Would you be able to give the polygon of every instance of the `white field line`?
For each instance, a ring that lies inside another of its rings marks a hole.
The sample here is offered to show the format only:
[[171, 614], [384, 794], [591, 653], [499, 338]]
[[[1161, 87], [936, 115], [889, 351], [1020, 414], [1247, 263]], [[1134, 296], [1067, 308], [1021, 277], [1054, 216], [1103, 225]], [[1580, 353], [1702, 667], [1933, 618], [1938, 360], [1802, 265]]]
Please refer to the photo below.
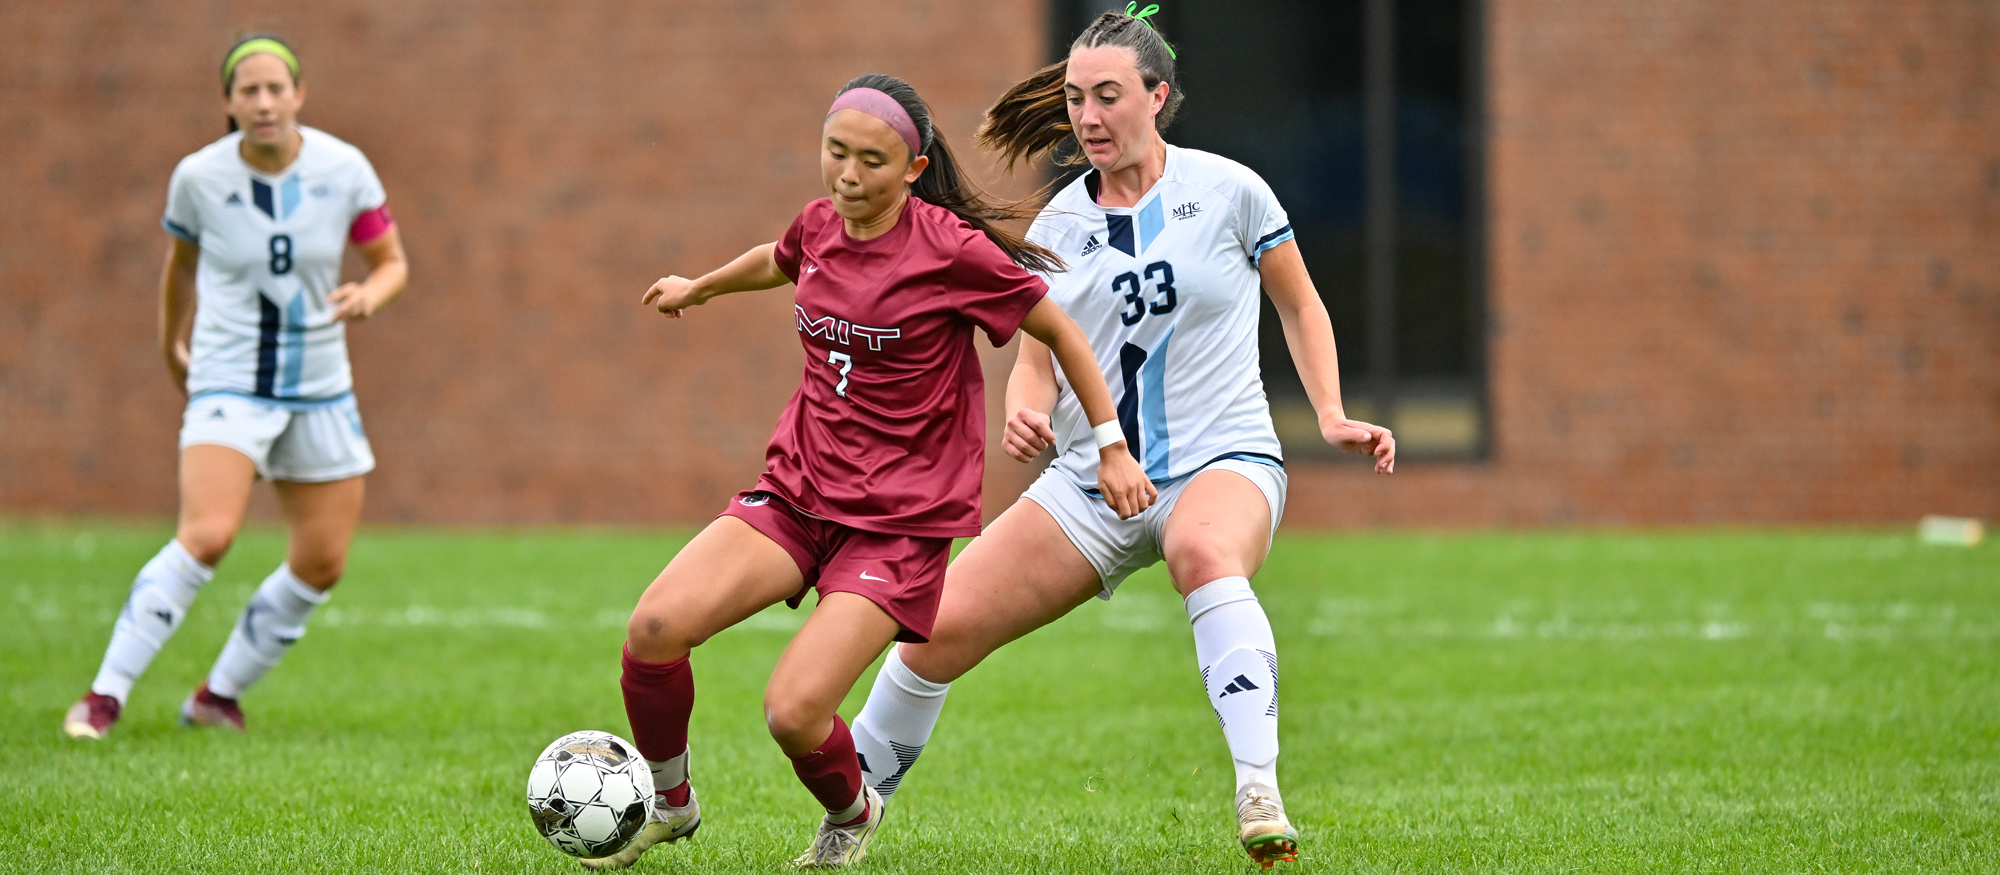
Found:
[[[1740, 605], [1716, 602], [1665, 607], [1623, 600], [1539, 604], [1526, 600], [1446, 612], [1432, 604], [1389, 598], [1323, 598], [1305, 624], [1305, 633], [1317, 637], [1363, 639], [1643, 641], [1676, 640], [1719, 642], [1766, 639], [1814, 639], [1848, 642], [1951, 639], [1981, 641], [2000, 640], [2000, 619], [1983, 605], [1970, 616], [1954, 604], [1899, 601]], [[605, 609], [588, 615], [512, 606], [439, 606], [420, 604], [383, 608], [332, 604], [315, 613], [312, 623], [315, 628], [616, 629], [627, 624], [629, 609]], [[1081, 607], [1064, 623], [1082, 623], [1119, 634], [1187, 635], [1187, 621], [1178, 597], [1172, 592], [1120, 591], [1108, 602]], [[45, 625], [87, 615], [108, 626], [115, 618], [117, 605], [72, 605], [42, 587], [14, 586], [11, 606], [17, 615]], [[790, 633], [800, 628], [811, 606], [794, 611], [776, 605], [735, 626], [744, 631]], [[1265, 605], [1283, 634], [1288, 604], [1268, 598]]]
[[1956, 606], [1948, 603], [1847, 603], [1817, 602], [1799, 606], [1760, 605], [1750, 608], [1715, 602], [1667, 611], [1649, 610], [1631, 602], [1542, 605], [1516, 601], [1484, 615], [1434, 616], [1394, 600], [1322, 599], [1317, 614], [1308, 624], [1308, 633], [1322, 637], [1635, 641], [1658, 640], [1730, 641], [1743, 639], [1812, 638], [1841, 641], [1878, 641], [1951, 638], [1981, 640], [2000, 638], [2000, 621], [1975, 622], [1962, 618]]

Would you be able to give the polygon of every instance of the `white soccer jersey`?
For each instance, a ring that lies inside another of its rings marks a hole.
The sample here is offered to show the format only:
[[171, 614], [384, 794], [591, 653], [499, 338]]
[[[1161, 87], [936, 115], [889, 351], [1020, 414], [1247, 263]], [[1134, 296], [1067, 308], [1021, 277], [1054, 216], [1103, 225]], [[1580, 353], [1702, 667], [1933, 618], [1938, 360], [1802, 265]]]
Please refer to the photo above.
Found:
[[230, 134], [181, 160], [172, 175], [164, 224], [169, 233], [199, 245], [196, 315], [187, 388], [190, 394], [223, 391], [280, 399], [325, 399], [349, 392], [352, 384], [342, 322], [335, 321], [327, 297], [337, 289], [343, 252], [356, 217], [384, 205], [386, 194], [370, 163], [357, 148], [322, 131], [300, 126], [303, 144], [296, 160], [280, 174], [267, 175], [250, 167], [239, 155], [240, 132]]
[[[1263, 252], [1293, 237], [1287, 216], [1267, 184], [1248, 168], [1220, 156], [1169, 145], [1163, 176], [1134, 208], [1105, 208], [1094, 202], [1094, 172], [1065, 187], [1037, 217], [1028, 238], [1062, 256], [1069, 270], [1044, 276], [1057, 303], [1084, 329], [1116, 400], [1119, 419], [1131, 449], [1151, 480], [1160, 482], [1181, 478], [1220, 458], [1242, 457], [1280, 464], [1281, 448], [1272, 425], [1260, 374], [1258, 340], [1261, 285], [1257, 263]], [[1059, 453], [1054, 465], [1085, 489], [1095, 487], [1098, 450], [1080, 404], [1058, 366], [1059, 396], [1053, 417]]]

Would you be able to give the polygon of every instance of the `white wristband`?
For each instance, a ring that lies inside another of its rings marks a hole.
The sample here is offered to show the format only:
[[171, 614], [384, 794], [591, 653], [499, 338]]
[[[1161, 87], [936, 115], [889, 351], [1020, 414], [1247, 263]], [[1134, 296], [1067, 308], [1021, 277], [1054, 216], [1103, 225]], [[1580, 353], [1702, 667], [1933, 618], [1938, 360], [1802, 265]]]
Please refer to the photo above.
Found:
[[1101, 449], [1122, 441], [1126, 440], [1120, 424], [1116, 419], [1094, 426], [1092, 430], [1097, 447]]

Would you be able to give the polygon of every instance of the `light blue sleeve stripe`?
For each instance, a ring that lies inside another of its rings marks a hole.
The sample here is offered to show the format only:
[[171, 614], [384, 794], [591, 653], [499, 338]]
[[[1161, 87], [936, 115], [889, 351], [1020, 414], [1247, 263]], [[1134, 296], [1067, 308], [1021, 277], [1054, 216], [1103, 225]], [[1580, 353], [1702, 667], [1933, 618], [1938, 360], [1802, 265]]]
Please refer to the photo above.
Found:
[[170, 234], [184, 241], [195, 244], [199, 244], [199, 235], [168, 219], [163, 217], [161, 221], [164, 229]]
[[1256, 252], [1253, 256], [1253, 262], [1259, 262], [1263, 253], [1287, 241], [1294, 239], [1294, 233], [1289, 225], [1284, 228], [1266, 237], [1259, 242]]

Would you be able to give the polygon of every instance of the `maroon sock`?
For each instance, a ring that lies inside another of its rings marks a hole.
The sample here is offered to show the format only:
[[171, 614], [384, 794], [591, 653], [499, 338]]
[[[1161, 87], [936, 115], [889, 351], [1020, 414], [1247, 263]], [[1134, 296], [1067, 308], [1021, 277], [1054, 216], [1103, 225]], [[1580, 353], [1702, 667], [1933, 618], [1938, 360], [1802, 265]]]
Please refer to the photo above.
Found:
[[627, 649], [622, 656], [622, 675], [620, 681], [633, 740], [646, 760], [662, 761], [678, 756], [687, 750], [688, 728], [694, 697], [694, 685], [688, 658], [662, 663], [645, 662], [634, 658]]
[[[820, 804], [830, 812], [839, 812], [849, 808], [862, 791], [863, 783], [856, 749], [847, 725], [836, 714], [831, 734], [818, 748], [806, 754], [791, 758], [795, 773]], [[861, 816], [866, 817], [865, 807]]]

